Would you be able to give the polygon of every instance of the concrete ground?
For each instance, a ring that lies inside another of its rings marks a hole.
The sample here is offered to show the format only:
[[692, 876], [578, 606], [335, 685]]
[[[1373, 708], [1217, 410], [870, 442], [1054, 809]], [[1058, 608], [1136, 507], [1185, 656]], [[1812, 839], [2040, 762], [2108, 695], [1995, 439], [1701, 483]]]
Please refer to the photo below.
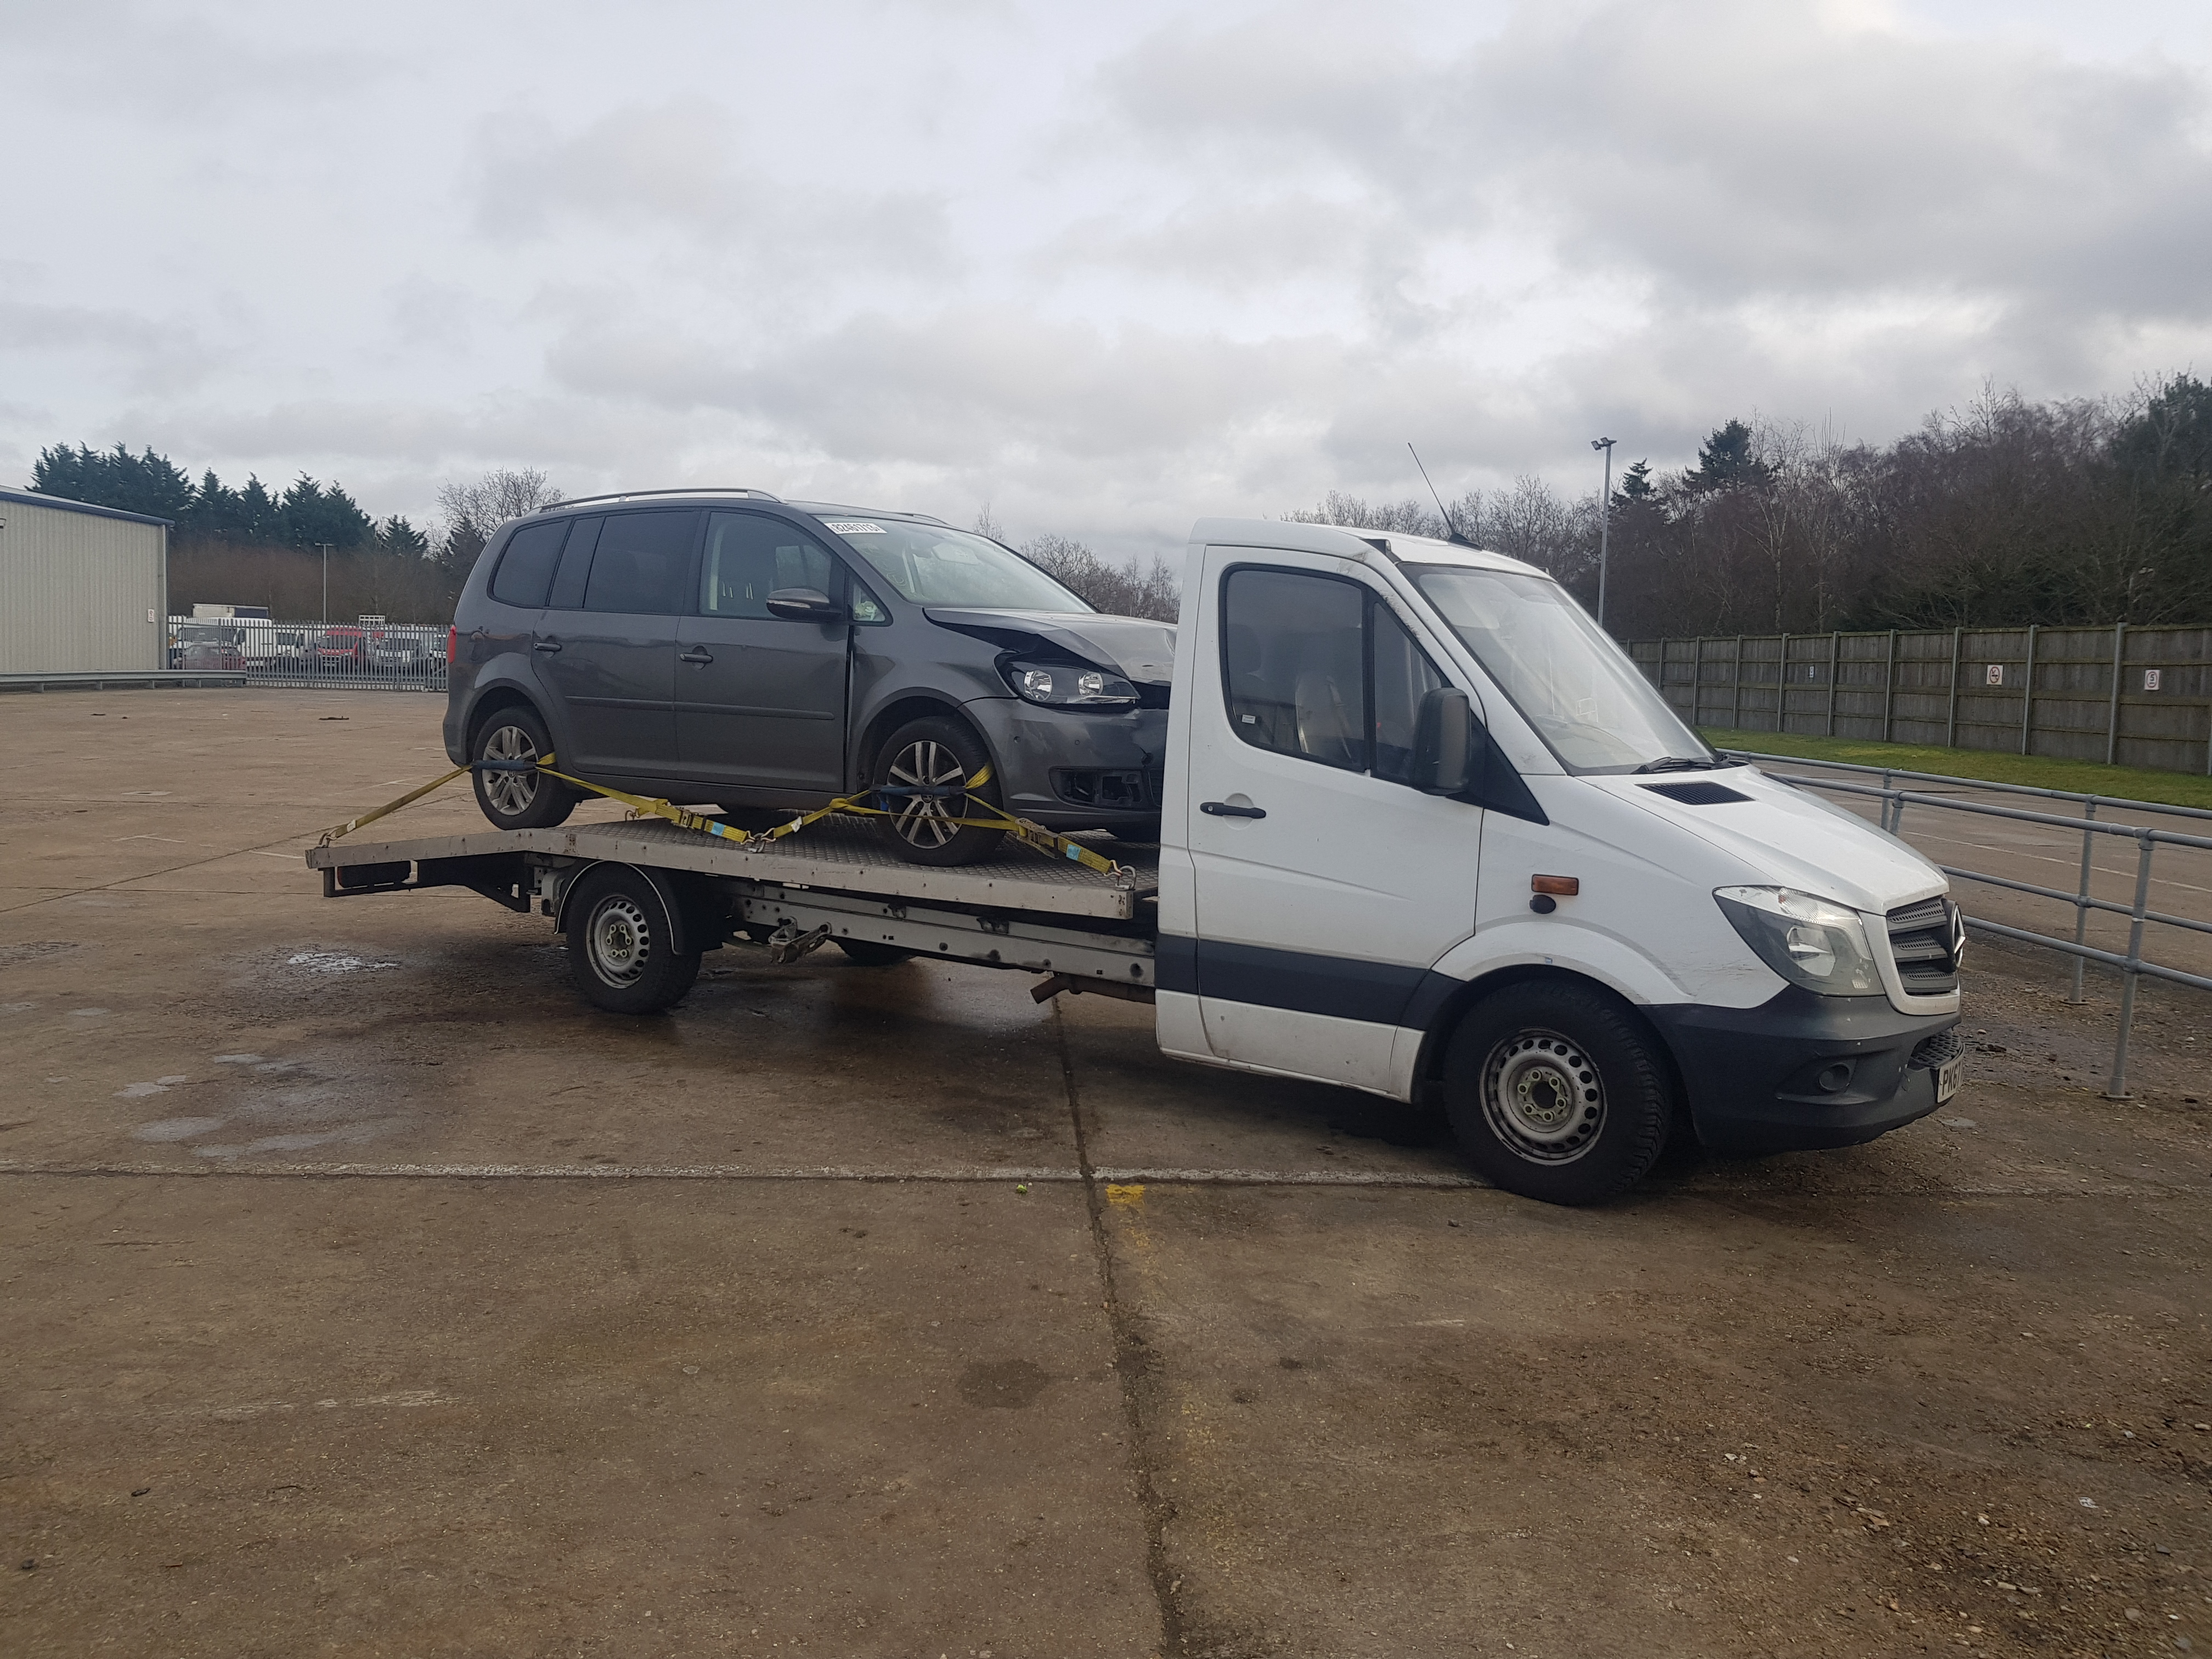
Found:
[[[1082, 997], [1037, 1008], [1022, 976], [921, 963], [870, 971], [823, 950], [786, 969], [726, 950], [672, 1015], [626, 1021], [582, 1006], [547, 925], [457, 892], [325, 901], [299, 856], [316, 830], [442, 770], [436, 699], [406, 694], [238, 691], [50, 694], [0, 701], [0, 1653], [39, 1655], [1151, 1656], [2170, 1654], [2212, 1641], [2212, 1212], [2203, 1000], [2146, 992], [2136, 1101], [2099, 1097], [2111, 989], [2072, 1009], [2050, 959], [1976, 949], [1967, 1087], [1940, 1116], [1850, 1152], [1725, 1164], [1677, 1154], [1630, 1200], [1595, 1212], [1548, 1209], [1471, 1185], [1448, 1146], [1394, 1144], [1357, 1097], [1169, 1063], [1150, 1046], [1145, 1009]], [[464, 790], [399, 819], [426, 835], [474, 818]]]

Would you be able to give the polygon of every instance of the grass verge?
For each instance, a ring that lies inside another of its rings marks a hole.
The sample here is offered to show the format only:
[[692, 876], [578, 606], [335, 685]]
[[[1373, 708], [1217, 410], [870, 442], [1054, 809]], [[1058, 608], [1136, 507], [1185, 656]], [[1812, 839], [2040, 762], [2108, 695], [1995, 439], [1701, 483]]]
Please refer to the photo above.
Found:
[[1717, 747], [1935, 774], [2212, 810], [2212, 777], [2039, 757], [2026, 757], [1960, 749], [1718, 728], [1701, 728], [1701, 735]]

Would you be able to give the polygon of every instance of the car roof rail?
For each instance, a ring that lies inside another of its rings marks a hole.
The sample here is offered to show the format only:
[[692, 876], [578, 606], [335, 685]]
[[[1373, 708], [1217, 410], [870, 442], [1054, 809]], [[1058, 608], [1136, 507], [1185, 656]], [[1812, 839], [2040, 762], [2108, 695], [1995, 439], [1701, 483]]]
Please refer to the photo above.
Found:
[[769, 491], [752, 487], [730, 486], [695, 486], [684, 488], [623, 491], [567, 499], [550, 504], [541, 511], [580, 505], [651, 497], [702, 495], [729, 494], [750, 497], [781, 504], [781, 499]]

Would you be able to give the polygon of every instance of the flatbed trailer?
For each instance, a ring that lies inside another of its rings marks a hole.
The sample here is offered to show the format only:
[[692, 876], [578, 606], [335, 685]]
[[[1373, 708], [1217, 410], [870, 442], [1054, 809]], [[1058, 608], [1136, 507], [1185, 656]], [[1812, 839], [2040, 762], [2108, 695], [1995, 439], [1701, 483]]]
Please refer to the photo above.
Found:
[[[865, 960], [897, 961], [897, 952], [1043, 975], [1051, 990], [1089, 990], [1149, 1002], [1154, 988], [1158, 912], [1158, 852], [1100, 842], [1127, 872], [1116, 878], [1013, 847], [1000, 859], [948, 869], [899, 861], [868, 823], [827, 819], [785, 841], [734, 843], [650, 818], [388, 841], [344, 841], [309, 849], [307, 863], [321, 872], [325, 896], [345, 897], [455, 887], [473, 890], [520, 913], [536, 909], [567, 935], [572, 952], [591, 950], [584, 930], [572, 926], [572, 900], [592, 870], [636, 872], [660, 900], [660, 922], [678, 959], [746, 938], [787, 960], [824, 942], [843, 944]], [[625, 1012], [649, 1012], [678, 1000], [690, 981], [682, 972], [655, 980], [650, 994], [628, 994], [580, 963], [577, 983], [599, 1004]]]

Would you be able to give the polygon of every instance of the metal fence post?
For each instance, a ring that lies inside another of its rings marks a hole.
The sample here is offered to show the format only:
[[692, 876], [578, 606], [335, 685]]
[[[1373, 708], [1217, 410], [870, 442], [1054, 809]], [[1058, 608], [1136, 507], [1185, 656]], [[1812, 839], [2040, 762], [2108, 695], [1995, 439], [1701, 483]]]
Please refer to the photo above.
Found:
[[2019, 752], [2025, 757], [2030, 752], [2038, 626], [2031, 623], [2027, 631], [2023, 706]]
[[1834, 738], [1838, 687], [1838, 672], [1839, 659], [1839, 631], [1832, 631], [1829, 660], [1826, 719], [1826, 736]]
[[2154, 843], [2148, 830], [2138, 831], [2139, 860], [2135, 898], [2131, 912], [2129, 949], [2125, 965], [2112, 1071], [2105, 1097], [2122, 1101], [2130, 1097], [2125, 1088], [2125, 1067], [2141, 958], [2141, 947]]
[[1790, 671], [1790, 635], [1785, 631], [1781, 636], [1780, 653], [1777, 681], [1778, 694], [1775, 731], [1778, 733], [1786, 733]]
[[2108, 715], [2108, 733], [2106, 764], [2115, 764], [2124, 665], [2124, 638], [2126, 623], [2115, 623], [2112, 683]]
[[1894, 629], [1889, 630], [1885, 669], [1882, 739], [1886, 743], [1893, 740], [1895, 687], [1895, 668], [1899, 631]]
[[[2085, 828], [2084, 832], [2074, 943], [2078, 946], [2086, 943], [2086, 926], [2089, 908], [2086, 902], [2089, 898], [2092, 876], [2094, 832]], [[2073, 959], [2069, 1002], [2079, 1005], [2085, 1000], [2084, 980], [2086, 960], [2076, 955]], [[2087, 803], [2084, 817], [2085, 824], [2094, 821], [2097, 802], [2093, 799]]]
[[1956, 746], [1957, 719], [1962, 629], [1954, 627], [1950, 659], [1950, 685], [1947, 728], [1946, 746]]
[[1693, 727], [1702, 724], [1703, 705], [1703, 680], [1704, 635], [1698, 635], [1694, 642], [1693, 666], [1690, 723]]
[[1743, 654], [1743, 636], [1740, 634], [1735, 636], [1732, 674], [1731, 730], [1741, 730], [1741, 691]]

